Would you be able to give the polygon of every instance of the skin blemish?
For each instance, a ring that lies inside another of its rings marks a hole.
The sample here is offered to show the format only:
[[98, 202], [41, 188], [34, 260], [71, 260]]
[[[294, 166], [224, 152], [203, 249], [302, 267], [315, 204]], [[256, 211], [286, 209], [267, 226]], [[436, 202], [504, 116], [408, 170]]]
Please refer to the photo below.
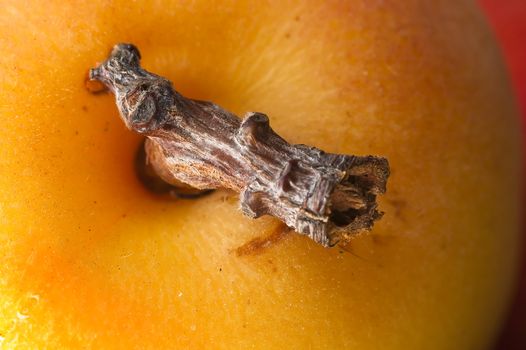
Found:
[[387, 202], [394, 207], [394, 216], [404, 221], [405, 221], [404, 214], [404, 212], [407, 206], [407, 202], [403, 200], [397, 199], [388, 199]]
[[346, 252], [361, 260], [368, 261], [368, 260], [361, 256], [355, 253], [353, 248], [352, 245], [351, 241], [350, 241], [343, 243], [338, 245], [338, 246], [340, 249], [340, 254], [342, 254], [345, 252]]
[[281, 224], [275, 228], [267, 235], [257, 237], [240, 246], [233, 251], [238, 257], [247, 256], [253, 256], [262, 254], [270, 248], [281, 242], [290, 235], [289, 234], [292, 230], [285, 225]]
[[377, 245], [385, 246], [390, 244], [398, 237], [394, 235], [381, 235], [373, 234], [375, 235], [371, 235], [372, 242]]

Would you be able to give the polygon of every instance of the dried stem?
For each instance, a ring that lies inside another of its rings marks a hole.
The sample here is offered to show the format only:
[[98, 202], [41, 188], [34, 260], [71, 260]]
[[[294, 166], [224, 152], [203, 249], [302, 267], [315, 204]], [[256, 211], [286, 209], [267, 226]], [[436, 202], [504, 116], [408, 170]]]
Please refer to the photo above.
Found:
[[144, 70], [139, 66], [140, 56], [138, 49], [130, 44], [119, 44], [114, 47], [108, 59], [90, 72], [90, 79], [100, 81], [114, 93], [122, 119], [128, 128], [147, 137], [145, 148], [148, 162], [160, 178], [171, 184], [183, 183], [198, 189], [228, 188], [240, 193], [240, 209], [248, 216], [254, 218], [267, 214], [277, 217], [300, 233], [305, 234], [323, 246], [331, 246], [361, 231], [371, 229], [374, 222], [383, 215], [377, 210], [376, 195], [385, 192], [389, 169], [387, 159], [368, 155], [364, 157], [326, 153], [316, 148], [304, 145], [291, 145], [272, 130], [267, 115], [260, 113], [248, 113], [242, 121], [233, 114], [212, 103], [185, 98], [175, 91], [168, 80]]

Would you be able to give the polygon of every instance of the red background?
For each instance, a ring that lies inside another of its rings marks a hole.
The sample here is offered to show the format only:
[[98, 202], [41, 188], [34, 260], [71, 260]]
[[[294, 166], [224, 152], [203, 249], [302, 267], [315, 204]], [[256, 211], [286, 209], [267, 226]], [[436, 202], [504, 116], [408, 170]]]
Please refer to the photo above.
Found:
[[[518, 104], [521, 111], [523, 124], [522, 129], [526, 140], [526, 0], [478, 0], [487, 15], [489, 21], [500, 43], [508, 68], [512, 82], [516, 92]], [[497, 347], [498, 350], [521, 350], [526, 349], [526, 258], [524, 254], [519, 287], [509, 319]], [[523, 241], [523, 251], [526, 252], [526, 230], [522, 230], [525, 234]], [[526, 164], [526, 147], [523, 147], [525, 156], [523, 164]], [[526, 224], [524, 215], [523, 220], [523, 227], [526, 228]], [[523, 193], [526, 193], [526, 187], [523, 187]], [[526, 208], [526, 205], [523, 205], [523, 212]]]

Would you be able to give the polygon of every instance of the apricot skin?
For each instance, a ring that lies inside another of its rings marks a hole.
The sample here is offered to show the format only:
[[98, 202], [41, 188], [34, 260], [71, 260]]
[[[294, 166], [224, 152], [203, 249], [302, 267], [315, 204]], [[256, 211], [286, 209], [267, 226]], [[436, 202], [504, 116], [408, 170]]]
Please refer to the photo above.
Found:
[[[206, 1], [157, 3], [52, 1], [23, 3], [5, 0], [0, 15], [0, 247], [0, 341], [5, 348], [184, 349], [283, 349], [488, 349], [499, 331], [513, 287], [518, 253], [519, 126], [513, 101], [494, 41], [474, 3], [467, 1], [320, 1], [293, 2]], [[288, 234], [249, 254], [237, 254], [237, 248], [258, 237], [274, 234], [279, 224], [272, 218], [253, 220], [243, 217], [231, 192], [220, 192], [200, 201], [164, 201], [149, 194], [135, 178], [131, 162], [141, 138], [123, 128], [111, 95], [91, 95], [84, 86], [86, 70], [105, 58], [113, 43], [134, 42], [142, 51], [144, 67], [170, 79], [181, 93], [193, 98], [211, 100], [241, 115], [250, 110], [268, 113], [273, 128], [291, 142], [311, 144], [331, 152], [384, 155], [393, 167], [388, 192], [379, 203], [386, 214], [370, 234], [357, 237], [348, 248], [326, 249], [297, 234]]]

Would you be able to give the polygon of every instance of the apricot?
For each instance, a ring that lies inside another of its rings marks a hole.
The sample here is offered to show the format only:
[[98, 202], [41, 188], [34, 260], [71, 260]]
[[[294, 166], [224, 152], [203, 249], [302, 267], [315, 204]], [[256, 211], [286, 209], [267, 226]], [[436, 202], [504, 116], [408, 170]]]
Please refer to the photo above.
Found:
[[[281, 1], [263, 2], [128, 2], [5, 1], [0, 16], [0, 150], [0, 341], [5, 348], [186, 349], [305, 348], [348, 349], [481, 349], [491, 346], [503, 320], [513, 288], [518, 254], [519, 128], [515, 108], [499, 54], [481, 14], [471, 1], [423, 2], [321, 1], [295, 2]], [[106, 57], [113, 44], [130, 41], [141, 49], [144, 68], [173, 80], [176, 89], [188, 97], [212, 101], [242, 116], [247, 110], [268, 113], [273, 128], [290, 142], [310, 144], [331, 152], [388, 157], [392, 170], [387, 194], [379, 200], [385, 215], [370, 234], [357, 236], [349, 246], [326, 249], [303, 236], [285, 232], [277, 219], [266, 217], [251, 221], [239, 212], [235, 195], [225, 190], [195, 201], [167, 200], [149, 193], [134, 176], [133, 160], [141, 139], [123, 127], [111, 95], [92, 95], [84, 86], [87, 70]]]

